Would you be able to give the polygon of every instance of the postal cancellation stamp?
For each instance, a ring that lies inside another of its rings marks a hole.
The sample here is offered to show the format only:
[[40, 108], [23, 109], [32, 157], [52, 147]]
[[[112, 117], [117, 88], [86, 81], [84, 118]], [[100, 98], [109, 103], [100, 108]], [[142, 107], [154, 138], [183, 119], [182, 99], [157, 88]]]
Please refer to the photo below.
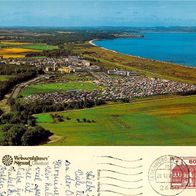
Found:
[[162, 156], [157, 159], [152, 163], [150, 168], [149, 170], [148, 179], [150, 184], [154, 191], [160, 195], [166, 196], [170, 196], [179, 195], [186, 189], [196, 189], [196, 158], [194, 157], [180, 157], [168, 155], [164, 156]]

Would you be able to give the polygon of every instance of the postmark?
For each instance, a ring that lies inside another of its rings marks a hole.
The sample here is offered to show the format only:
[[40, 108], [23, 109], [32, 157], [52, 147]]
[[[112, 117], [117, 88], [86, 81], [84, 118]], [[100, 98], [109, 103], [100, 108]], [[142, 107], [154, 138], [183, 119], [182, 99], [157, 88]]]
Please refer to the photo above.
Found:
[[148, 179], [151, 186], [154, 191], [160, 195], [165, 196], [172, 196], [179, 195], [187, 188], [189, 184], [190, 176], [189, 168], [186, 162], [180, 157], [170, 155], [166, 155], [160, 157], [153, 162], [150, 167], [148, 175]]

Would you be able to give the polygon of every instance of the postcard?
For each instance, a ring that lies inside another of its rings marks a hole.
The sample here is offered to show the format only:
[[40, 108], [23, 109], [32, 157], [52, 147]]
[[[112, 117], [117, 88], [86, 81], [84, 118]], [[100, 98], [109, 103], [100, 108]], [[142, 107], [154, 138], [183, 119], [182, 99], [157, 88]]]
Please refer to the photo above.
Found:
[[178, 195], [187, 196], [196, 195], [196, 44], [196, 1], [178, 1], [174, 0], [144, 1], [87, 0], [0, 0], [0, 196], [136, 196], [142, 195], [147, 196], [174, 196]]
[[194, 196], [196, 191], [196, 158], [194, 155], [195, 147], [140, 147], [43, 147], [15, 147], [5, 148], [3, 147], [0, 153], [0, 195], [4, 196], [9, 195], [46, 195], [51, 196], [55, 195], [76, 196], [107, 196], [114, 195], [133, 196], [146, 195], [157, 196], [161, 195], [170, 196], [180, 195], [185, 196]]

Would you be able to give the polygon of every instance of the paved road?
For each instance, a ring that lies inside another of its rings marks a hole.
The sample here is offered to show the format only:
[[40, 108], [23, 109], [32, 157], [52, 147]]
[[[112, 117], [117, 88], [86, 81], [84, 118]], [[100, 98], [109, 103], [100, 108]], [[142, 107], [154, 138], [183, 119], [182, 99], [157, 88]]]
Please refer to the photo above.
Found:
[[11, 98], [15, 98], [13, 99], [17, 98], [17, 97], [21, 91], [22, 89], [31, 84], [37, 82], [46, 76], [42, 75], [30, 80], [19, 84], [15, 86], [12, 90], [12, 91], [5, 95], [3, 99], [1, 100], [0, 101], [0, 108], [4, 110], [5, 112], [9, 112], [10, 111], [10, 107], [9, 102]]
[[45, 77], [46, 76], [41, 75], [43, 76], [39, 76], [35, 78], [25, 82], [19, 84], [15, 86], [11, 93], [7, 99], [7, 101], [8, 103], [11, 98], [16, 99], [19, 94], [23, 88], [24, 88], [32, 83], [34, 83]]

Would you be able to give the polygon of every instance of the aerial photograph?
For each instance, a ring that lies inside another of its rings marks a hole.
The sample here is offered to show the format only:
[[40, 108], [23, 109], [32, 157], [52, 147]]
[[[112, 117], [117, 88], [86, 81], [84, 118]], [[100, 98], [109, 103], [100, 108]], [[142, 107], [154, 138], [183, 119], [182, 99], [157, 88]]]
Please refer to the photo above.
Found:
[[14, 0], [10, 1], [0, 0], [0, 146], [7, 146], [142, 146], [196, 146], [196, 140], [196, 5], [196, 1], [165, 1], [161, 0], [157, 1], [140, 0], [134, 1], [90, 0], [86, 1], [82, 0], [65, 1], [45, 0], [24, 1]]

